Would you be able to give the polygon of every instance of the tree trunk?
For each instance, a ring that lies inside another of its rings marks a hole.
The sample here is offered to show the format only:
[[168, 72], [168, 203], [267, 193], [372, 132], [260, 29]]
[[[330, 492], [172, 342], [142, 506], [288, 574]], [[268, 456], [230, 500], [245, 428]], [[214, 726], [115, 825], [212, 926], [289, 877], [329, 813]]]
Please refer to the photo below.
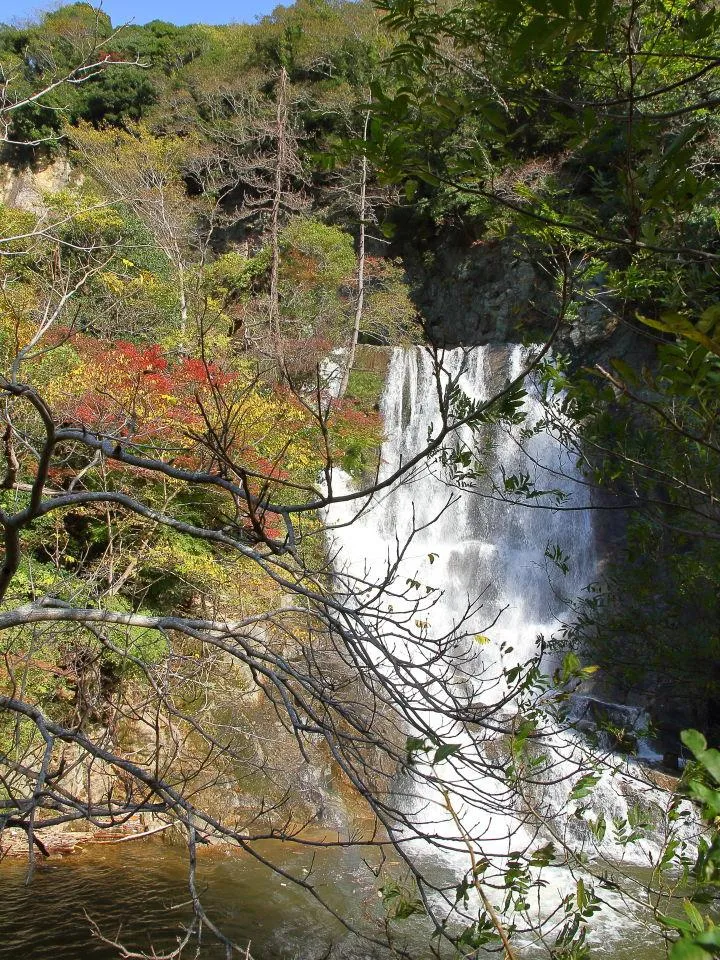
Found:
[[[338, 399], [342, 399], [347, 391], [350, 373], [354, 363], [364, 307], [365, 253], [366, 220], [367, 214], [367, 173], [368, 167], [367, 156], [364, 151], [362, 159], [360, 192], [358, 205], [360, 224], [358, 256], [357, 293], [354, 323], [341, 382], [338, 389]], [[366, 111], [363, 133], [363, 142], [367, 141], [370, 113]]]
[[188, 309], [184, 267], [179, 259], [178, 264], [178, 287], [180, 311], [180, 330], [182, 337], [186, 336], [188, 324]]
[[280, 260], [279, 239], [282, 198], [288, 163], [287, 125], [288, 119], [287, 71], [283, 66], [280, 71], [277, 98], [276, 127], [277, 148], [271, 216], [270, 238], [271, 246], [271, 263], [269, 309], [270, 334], [273, 351], [281, 370], [285, 368], [280, 322], [279, 283], [279, 272]]

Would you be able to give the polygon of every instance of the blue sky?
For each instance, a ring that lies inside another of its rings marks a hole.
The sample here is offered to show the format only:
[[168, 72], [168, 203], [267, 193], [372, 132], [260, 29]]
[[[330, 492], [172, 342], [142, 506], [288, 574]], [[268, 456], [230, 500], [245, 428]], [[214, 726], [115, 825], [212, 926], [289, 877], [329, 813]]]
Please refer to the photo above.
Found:
[[[258, 17], [268, 13], [281, 2], [290, 6], [293, 0], [103, 0], [102, 7], [116, 26], [129, 20], [139, 23], [145, 23], [154, 19], [160, 19], [179, 24], [202, 22], [215, 24], [233, 22], [252, 22]], [[65, 4], [52, 0], [0, 0], [0, 22], [11, 22], [16, 19], [29, 17], [41, 10], [52, 9]]]

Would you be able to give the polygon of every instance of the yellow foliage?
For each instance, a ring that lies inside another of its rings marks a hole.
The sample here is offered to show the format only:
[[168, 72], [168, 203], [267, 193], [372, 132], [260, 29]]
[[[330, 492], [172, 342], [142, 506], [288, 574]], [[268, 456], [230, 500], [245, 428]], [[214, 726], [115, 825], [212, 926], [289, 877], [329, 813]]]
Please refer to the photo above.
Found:
[[99, 281], [112, 292], [118, 294], [124, 290], [125, 283], [117, 274], [110, 271], [106, 271], [99, 274]]

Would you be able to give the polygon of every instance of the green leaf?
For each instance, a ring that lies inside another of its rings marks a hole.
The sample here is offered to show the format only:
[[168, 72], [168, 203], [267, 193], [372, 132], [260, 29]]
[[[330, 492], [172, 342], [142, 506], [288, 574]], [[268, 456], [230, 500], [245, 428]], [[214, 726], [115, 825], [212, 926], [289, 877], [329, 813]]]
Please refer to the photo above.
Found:
[[606, 833], [607, 827], [605, 816], [601, 813], [595, 822], [589, 822], [588, 825], [596, 839], [601, 843], [604, 838]]
[[707, 742], [704, 736], [698, 731], [694, 729], [688, 729], [681, 732], [681, 741], [693, 754], [698, 759], [707, 749]]
[[720, 791], [712, 789], [697, 781], [691, 781], [688, 788], [691, 795], [706, 806], [706, 814], [712, 817], [720, 816]]
[[714, 927], [698, 935], [695, 939], [697, 943], [707, 947], [720, 947], [720, 928]]
[[406, 740], [406, 752], [408, 766], [413, 764], [418, 753], [427, 753], [432, 748], [423, 737], [408, 736]]
[[438, 93], [435, 98], [436, 102], [442, 106], [452, 114], [456, 115], [460, 115], [463, 111], [462, 105], [456, 100], [442, 94]]
[[440, 763], [460, 750], [461, 745], [456, 743], [454, 744], [443, 744], [435, 752], [432, 762], [434, 764]]
[[569, 47], [576, 43], [586, 33], [586, 28], [584, 23], [577, 23], [569, 30], [566, 39], [566, 43]]
[[545, 29], [547, 25], [547, 17], [544, 15], [539, 15], [534, 17], [526, 27], [520, 33], [513, 46], [512, 53], [515, 57], [520, 57], [526, 53], [534, 44], [542, 40], [545, 35]]
[[587, 903], [585, 887], [584, 881], [580, 878], [577, 882], [576, 897], [576, 901], [579, 909], [583, 910]]
[[720, 356], [720, 343], [706, 335], [702, 330], [695, 326], [687, 316], [675, 312], [663, 314], [659, 320], [638, 314], [638, 319], [647, 326], [668, 333], [699, 343], [715, 355]]
[[704, 930], [705, 924], [703, 917], [693, 903], [686, 899], [683, 903], [684, 910], [690, 921], [691, 925], [696, 933], [700, 933]]
[[393, 918], [397, 920], [407, 919], [414, 915], [423, 915], [425, 912], [425, 908], [421, 901], [417, 899], [400, 899], [397, 903], [393, 912]]
[[405, 193], [407, 201], [411, 203], [414, 201], [418, 186], [418, 181], [410, 179], [406, 181], [405, 186]]
[[591, 794], [600, 777], [599, 775], [589, 774], [579, 779], [573, 788], [569, 796], [570, 800], [582, 799]]
[[555, 853], [554, 843], [550, 842], [543, 846], [532, 852], [529, 862], [532, 866], [540, 867], [549, 865], [553, 861]]
[[506, 117], [502, 110], [493, 104], [489, 103], [479, 103], [479, 111], [486, 120], [494, 127], [502, 131], [507, 130], [507, 122]]
[[636, 384], [638, 380], [637, 374], [629, 364], [620, 358], [614, 358], [609, 362], [613, 368], [627, 384]]
[[670, 960], [709, 960], [709, 955], [703, 948], [695, 944], [693, 941], [682, 939], [674, 944], [670, 952]]
[[701, 754], [697, 759], [702, 765], [712, 776], [716, 783], [720, 784], [720, 752], [715, 749], [708, 749]]
[[570, 0], [548, 0], [550, 6], [554, 13], [565, 19], [569, 18], [571, 12], [570, 5]]
[[681, 740], [694, 756], [698, 763], [702, 765], [708, 772], [716, 783], [720, 783], [720, 753], [713, 748], [708, 750], [707, 745], [707, 741], [703, 735], [696, 730], [683, 730], [680, 736]]
[[716, 327], [720, 326], [720, 304], [715, 304], [703, 311], [697, 325], [698, 329], [709, 335]]
[[599, 25], [603, 24], [610, 20], [614, 9], [614, 4], [613, 0], [597, 0], [596, 4], [595, 17], [596, 20]]
[[419, 169], [414, 171], [416, 177], [426, 183], [433, 186], [438, 186], [441, 182], [438, 177], [431, 173], [429, 170]]
[[683, 933], [692, 934], [692, 925], [686, 920], [660, 913], [658, 913], [658, 919], [667, 929], [677, 930]]
[[659, 862], [659, 867], [661, 871], [669, 868], [673, 862], [676, 854], [680, 845], [680, 840], [677, 838], [672, 838], [667, 844], [663, 851], [662, 856]]

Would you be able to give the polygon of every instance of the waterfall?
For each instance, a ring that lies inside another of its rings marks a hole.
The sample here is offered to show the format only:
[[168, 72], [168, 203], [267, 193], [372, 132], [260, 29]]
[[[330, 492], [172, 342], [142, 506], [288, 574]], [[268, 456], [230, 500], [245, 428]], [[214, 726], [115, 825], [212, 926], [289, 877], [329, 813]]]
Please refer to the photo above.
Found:
[[[542, 746], [548, 761], [537, 760], [534, 786], [524, 793], [507, 784], [502, 768], [511, 756], [508, 732], [518, 728], [520, 704], [507, 700], [515, 670], [538, 654], [537, 637], [550, 637], [568, 611], [567, 600], [577, 597], [595, 578], [598, 559], [583, 480], [569, 451], [545, 425], [546, 409], [533, 382], [528, 381], [523, 423], [511, 428], [491, 421], [479, 431], [460, 426], [431, 458], [412, 467], [403, 479], [368, 500], [342, 502], [326, 512], [340, 592], [378, 593], [378, 629], [385, 637], [370, 654], [378, 670], [395, 681], [412, 706], [413, 725], [408, 734], [433, 732], [437, 744], [452, 744], [452, 753], [431, 765], [432, 750], [419, 754], [415, 769], [397, 783], [398, 802], [406, 816], [395, 832], [409, 854], [459, 874], [466, 870], [469, 842], [492, 860], [499, 876], [510, 852], [552, 841], [596, 857], [647, 865], [658, 854], [660, 839], [641, 829], [630, 844], [612, 823], [632, 820], [634, 803], [667, 807], [667, 796], [650, 785], [636, 762], [618, 756], [598, 760], [596, 748], [559, 722], [544, 720]], [[441, 428], [438, 389], [456, 382], [461, 403], [481, 404], [521, 373], [527, 362], [526, 348], [488, 346], [470, 351], [454, 350], [442, 354], [440, 373], [431, 352], [418, 348], [393, 350], [381, 407], [385, 429], [378, 480], [382, 483], [413, 458]], [[548, 912], [555, 908], [574, 879], [558, 869], [544, 896]], [[582, 776], [593, 776], [592, 796], [573, 799], [570, 794]], [[337, 470], [332, 479], [335, 494], [352, 491], [350, 480]], [[478, 725], [459, 719], [450, 704], [478, 714]]]
[[[416, 524], [431, 524], [415, 541], [418, 578], [442, 584], [446, 593], [433, 616], [460, 619], [466, 598], [482, 592], [483, 606], [474, 623], [479, 627], [494, 621], [501, 608], [507, 608], [489, 634], [496, 648], [504, 641], [513, 645], [518, 663], [534, 654], [537, 633], [546, 632], [562, 606], [549, 588], [544, 554], [546, 546], [558, 545], [573, 561], [563, 587], [572, 596], [593, 580], [595, 559], [590, 514], [586, 511], [560, 512], [548, 508], [547, 498], [538, 498], [518, 507], [498, 498], [481, 497], [469, 486], [434, 524], [433, 518], [448, 497], [448, 473], [437, 465], [416, 483], [398, 487], [383, 504], [378, 526], [384, 537], [407, 537], [414, 512]], [[430, 355], [421, 349], [397, 350], [392, 355], [382, 409], [387, 438], [382, 450], [383, 472], [389, 473], [426, 444], [429, 422], [437, 425], [438, 407], [434, 367]], [[515, 434], [499, 428], [487, 429], [484, 469], [496, 475], [501, 464], [508, 476], [528, 471], [535, 487], [572, 493], [576, 471], [569, 455], [545, 430], [525, 441], [523, 451]], [[505, 350], [487, 346], [466, 354], [461, 350], [446, 352], [442, 363], [449, 377], [460, 375], [460, 387], [473, 400], [484, 401], [507, 380], [519, 376], [527, 353], [518, 345]], [[531, 394], [526, 402], [528, 422], [541, 419], [545, 411]], [[461, 441], [470, 442], [467, 428], [460, 433]], [[427, 558], [430, 553], [436, 554], [432, 565]]]

